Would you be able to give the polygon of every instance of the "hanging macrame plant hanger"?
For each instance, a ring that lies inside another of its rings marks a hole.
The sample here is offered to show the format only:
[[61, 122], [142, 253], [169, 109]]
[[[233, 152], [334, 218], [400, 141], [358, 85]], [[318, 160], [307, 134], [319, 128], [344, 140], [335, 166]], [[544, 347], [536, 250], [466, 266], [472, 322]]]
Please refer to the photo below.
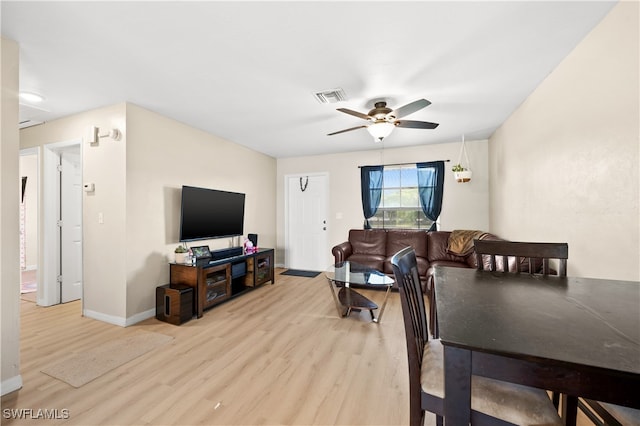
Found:
[[[457, 164], [453, 168], [454, 176], [457, 182], [461, 183], [465, 183], [470, 181], [472, 176], [472, 172], [470, 166], [470, 162], [467, 154], [464, 136], [463, 134], [462, 138], [462, 142]], [[462, 164], [462, 160], [463, 154], [466, 161], [466, 166]]]

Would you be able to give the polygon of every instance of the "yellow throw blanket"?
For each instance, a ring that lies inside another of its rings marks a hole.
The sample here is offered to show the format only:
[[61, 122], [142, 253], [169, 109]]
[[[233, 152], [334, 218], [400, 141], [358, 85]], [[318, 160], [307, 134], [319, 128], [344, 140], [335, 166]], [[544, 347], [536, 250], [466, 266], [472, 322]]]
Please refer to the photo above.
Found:
[[449, 237], [447, 251], [452, 254], [460, 256], [465, 256], [472, 252], [474, 247], [473, 242], [474, 239], [482, 239], [488, 233], [475, 230], [453, 230]]

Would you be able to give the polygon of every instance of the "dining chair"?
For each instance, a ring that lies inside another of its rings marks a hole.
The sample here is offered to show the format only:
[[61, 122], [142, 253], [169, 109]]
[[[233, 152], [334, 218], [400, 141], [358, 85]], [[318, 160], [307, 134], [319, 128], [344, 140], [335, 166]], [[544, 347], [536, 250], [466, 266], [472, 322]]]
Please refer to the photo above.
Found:
[[[555, 275], [566, 277], [568, 253], [568, 243], [520, 242], [489, 240], [474, 240], [474, 248], [478, 270], [485, 270], [520, 273], [525, 271], [532, 274], [539, 273], [546, 275]], [[551, 259], [556, 259], [558, 263], [557, 271], [551, 268]]]
[[[568, 243], [522, 242], [495, 240], [474, 240], [474, 250], [478, 270], [483, 270], [518, 273], [525, 271], [531, 274], [540, 273], [544, 275], [557, 275], [561, 277], [566, 277], [568, 253]], [[551, 397], [556, 410], [560, 404], [560, 394], [552, 391]], [[566, 401], [573, 405], [572, 411], [577, 411], [577, 398], [571, 397], [571, 401]], [[557, 271], [551, 268], [550, 259], [556, 259], [558, 263]]]
[[[410, 426], [423, 425], [426, 411], [436, 414], [437, 426], [443, 426], [444, 402], [444, 365], [443, 346], [439, 339], [429, 339], [424, 297], [420, 283], [415, 252], [410, 246], [399, 251], [392, 257], [391, 262], [396, 282], [400, 293], [406, 340], [409, 376]], [[562, 425], [561, 419], [544, 390], [538, 389], [477, 376], [472, 376], [471, 423], [483, 425]]]
[[[493, 271], [497, 270], [518, 273], [524, 269], [530, 273], [535, 273], [539, 272], [544, 275], [549, 275], [554, 272], [550, 265], [550, 259], [557, 259], [558, 263], [557, 276], [566, 277], [568, 253], [568, 245], [563, 243], [515, 242], [504, 241], [474, 240], [474, 247], [476, 255], [477, 267], [480, 271], [486, 269]], [[617, 426], [640, 425], [640, 410], [586, 399], [578, 399], [570, 396], [571, 402], [565, 398], [565, 404], [574, 404], [593, 422], [597, 425]], [[556, 409], [560, 404], [560, 394], [552, 392], [552, 400]], [[515, 259], [515, 262], [510, 262], [509, 259]], [[565, 409], [565, 416], [569, 409]]]

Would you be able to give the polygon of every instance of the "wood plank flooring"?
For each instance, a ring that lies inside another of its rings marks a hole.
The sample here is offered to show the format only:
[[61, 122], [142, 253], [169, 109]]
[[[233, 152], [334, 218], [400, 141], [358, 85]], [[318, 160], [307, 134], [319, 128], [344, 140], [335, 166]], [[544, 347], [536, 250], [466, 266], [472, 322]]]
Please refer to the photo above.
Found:
[[[152, 319], [124, 328], [81, 317], [79, 302], [44, 308], [21, 300], [21, 369], [24, 385], [22, 389], [2, 398], [2, 409], [68, 409], [69, 418], [56, 420], [2, 419], [5, 425], [41, 424], [96, 425], [236, 425], [287, 424], [399, 425], [408, 423], [408, 388], [405, 341], [398, 293], [392, 293], [381, 324], [371, 323], [368, 311], [352, 313], [350, 318], [339, 318], [325, 278], [321, 275], [313, 279], [279, 275], [276, 270], [276, 285], [268, 284], [206, 312], [203, 318], [175, 326]], [[174, 340], [160, 350], [142, 356], [77, 389], [40, 372], [41, 368], [72, 353], [87, 350], [103, 342], [128, 335], [136, 330], [148, 330], [173, 336]], [[381, 300], [383, 292], [368, 292], [372, 299]]]
[[[28, 301], [21, 301], [21, 371], [24, 387], [2, 398], [2, 424], [8, 425], [288, 425], [408, 425], [408, 377], [403, 324], [398, 293], [391, 293], [381, 324], [371, 323], [368, 311], [355, 312], [348, 318], [339, 318], [325, 278], [322, 274], [313, 279], [280, 275], [277, 269], [275, 286], [269, 284], [205, 312], [204, 317], [176, 326], [153, 319], [125, 328], [82, 317], [79, 301], [43, 309]], [[41, 368], [73, 353], [87, 350], [106, 341], [123, 337], [138, 330], [148, 330], [173, 336], [174, 340], [157, 351], [146, 354], [77, 389], [40, 372]], [[57, 410], [69, 410], [67, 419], [6, 419], [6, 409]], [[375, 301], [382, 300], [383, 292], [363, 292]], [[435, 425], [435, 416], [428, 413], [425, 425]], [[591, 424], [579, 412], [579, 426]]]

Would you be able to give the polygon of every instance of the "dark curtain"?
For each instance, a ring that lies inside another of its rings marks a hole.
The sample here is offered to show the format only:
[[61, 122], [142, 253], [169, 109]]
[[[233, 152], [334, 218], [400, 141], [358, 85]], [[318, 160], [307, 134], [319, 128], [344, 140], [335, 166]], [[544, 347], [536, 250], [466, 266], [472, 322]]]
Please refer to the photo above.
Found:
[[425, 214], [433, 223], [429, 231], [437, 230], [436, 221], [441, 211], [443, 195], [444, 173], [444, 161], [417, 163], [419, 196], [422, 209]]
[[381, 200], [383, 180], [383, 166], [365, 166], [361, 168], [361, 190], [363, 210], [365, 219], [364, 224], [364, 229], [371, 229], [371, 227], [368, 219], [374, 216], [377, 210]]

